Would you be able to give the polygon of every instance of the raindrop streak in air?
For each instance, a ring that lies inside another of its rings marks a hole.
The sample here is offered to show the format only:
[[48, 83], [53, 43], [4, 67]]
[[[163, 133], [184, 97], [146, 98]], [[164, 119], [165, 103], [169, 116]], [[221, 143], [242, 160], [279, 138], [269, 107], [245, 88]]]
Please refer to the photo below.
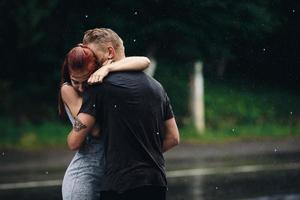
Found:
[[294, 14], [296, 12], [294, 8], [292, 11]]
[[292, 113], [294, 112], [290, 112], [290, 115], [294, 114]]
[[88, 15], [85, 15], [85, 18], [88, 18]]
[[216, 190], [218, 190], [218, 187], [215, 187]]
[[136, 42], [136, 39], [133, 39], [133, 42]]
[[44, 173], [47, 175], [50, 173], [47, 171]]
[[137, 15], [139, 13], [136, 11], [135, 10], [134, 15]]
[[261, 49], [265, 52], [266, 50], [266, 48]]
[[5, 154], [5, 152], [2, 152], [2, 156], [6, 155]]
[[275, 147], [274, 152], [277, 152], [279, 150], [276, 148]]

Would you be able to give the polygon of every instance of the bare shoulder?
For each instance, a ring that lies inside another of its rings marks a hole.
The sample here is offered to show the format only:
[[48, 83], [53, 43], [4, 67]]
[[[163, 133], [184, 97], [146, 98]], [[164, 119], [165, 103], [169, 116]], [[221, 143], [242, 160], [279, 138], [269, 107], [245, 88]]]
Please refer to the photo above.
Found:
[[79, 98], [80, 98], [77, 92], [76, 91], [71, 85], [67, 84], [64, 84], [62, 85], [60, 90], [63, 101], [68, 104], [69, 103], [71, 102], [69, 101], [73, 101]]
[[63, 95], [64, 94], [75, 93], [76, 92], [74, 88], [69, 84], [64, 84], [62, 85], [60, 91], [61, 89], [61, 94]]

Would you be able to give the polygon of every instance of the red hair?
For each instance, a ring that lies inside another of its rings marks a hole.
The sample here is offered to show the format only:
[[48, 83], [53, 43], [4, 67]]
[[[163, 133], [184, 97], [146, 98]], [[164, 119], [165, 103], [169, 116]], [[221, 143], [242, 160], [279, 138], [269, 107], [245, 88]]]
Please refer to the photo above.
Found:
[[97, 60], [93, 51], [87, 47], [82, 45], [71, 49], [67, 55], [66, 59], [69, 70], [77, 70], [86, 69], [89, 71], [95, 71], [95, 70], [97, 66]]
[[[64, 83], [68, 83], [71, 84], [70, 75], [70, 71], [77, 70], [81, 70], [86, 69], [93, 72], [97, 70], [99, 68], [99, 64], [96, 56], [92, 50], [86, 46], [79, 44], [79, 45], [71, 49], [66, 56], [66, 57], [63, 63], [61, 73], [61, 78], [60, 89]], [[65, 110], [60, 91], [59, 93], [58, 100], [59, 106], [58, 108], [60, 117], [65, 115]]]

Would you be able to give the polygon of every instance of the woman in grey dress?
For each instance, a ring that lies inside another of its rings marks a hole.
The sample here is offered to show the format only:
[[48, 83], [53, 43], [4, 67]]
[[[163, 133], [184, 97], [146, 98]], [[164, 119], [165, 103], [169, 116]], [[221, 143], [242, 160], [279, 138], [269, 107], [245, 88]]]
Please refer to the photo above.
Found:
[[[60, 94], [59, 95], [59, 112], [61, 116], [68, 116], [72, 124], [82, 104], [82, 93], [87, 84], [87, 81], [92, 74], [96, 74], [99, 78], [97, 81], [101, 82], [102, 80], [109, 72], [127, 70], [143, 70], [149, 66], [149, 59], [145, 57], [128, 57], [122, 60], [114, 62], [109, 61], [105, 63], [103, 63], [101, 68], [94, 53], [87, 46], [80, 45], [70, 50], [65, 59], [62, 69]], [[84, 141], [80, 141], [80, 147], [75, 149], [73, 148], [70, 150], [77, 150], [65, 173], [62, 185], [62, 195], [64, 200], [92, 200], [100, 198], [101, 182], [104, 170], [105, 161], [104, 154], [104, 147], [103, 140], [99, 134], [100, 129], [98, 127], [94, 127], [90, 134], [86, 137]]]

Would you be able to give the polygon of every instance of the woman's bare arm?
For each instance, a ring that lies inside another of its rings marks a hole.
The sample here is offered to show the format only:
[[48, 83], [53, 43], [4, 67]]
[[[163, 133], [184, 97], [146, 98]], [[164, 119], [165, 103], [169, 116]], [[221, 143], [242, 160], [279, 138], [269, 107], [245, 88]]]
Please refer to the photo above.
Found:
[[[81, 107], [82, 103], [82, 97], [78, 95], [78, 94], [74, 88], [70, 85], [64, 84], [61, 88], [61, 93], [63, 102], [66, 104], [70, 111], [74, 119], [76, 119], [76, 117]], [[78, 137], [76, 134], [74, 135], [69, 134], [67, 140], [68, 145], [71, 150], [78, 150], [84, 141], [85, 140], [85, 136], [83, 137]], [[94, 127], [90, 130], [90, 134], [95, 137], [99, 137], [99, 134], [100, 130], [98, 127]]]
[[73, 117], [76, 117], [82, 104], [82, 97], [78, 95], [78, 94], [74, 88], [70, 85], [66, 84], [63, 84], [61, 88], [61, 96], [64, 103], [66, 104], [70, 111]]
[[110, 72], [125, 71], [140, 71], [144, 70], [149, 67], [150, 63], [150, 61], [147, 57], [139, 56], [134, 56], [130, 57], [127, 57], [123, 59], [113, 62], [108, 62], [110, 63], [104, 65], [91, 75], [88, 81], [89, 84], [93, 84], [95, 83], [102, 82], [103, 78], [107, 76]]

